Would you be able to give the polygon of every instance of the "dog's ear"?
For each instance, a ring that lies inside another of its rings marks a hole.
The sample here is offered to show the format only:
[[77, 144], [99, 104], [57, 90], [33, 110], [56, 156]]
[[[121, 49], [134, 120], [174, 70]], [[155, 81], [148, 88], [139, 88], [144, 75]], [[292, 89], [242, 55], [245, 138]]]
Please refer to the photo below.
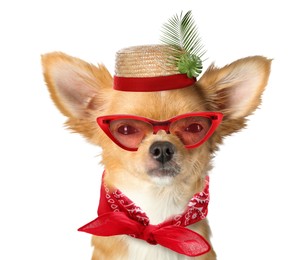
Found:
[[86, 117], [91, 111], [96, 109], [95, 97], [97, 96], [99, 92], [105, 89], [111, 89], [112, 85], [112, 77], [108, 71], [103, 65], [95, 66], [78, 59], [59, 52], [55, 52], [42, 55], [42, 63], [44, 71], [44, 77], [53, 100], [61, 112], [66, 116], [70, 118], [82, 119]]
[[222, 68], [217, 68], [211, 65], [197, 83], [200, 86], [206, 97], [209, 109], [223, 112], [225, 116], [225, 119], [242, 119], [249, 115], [257, 108], [261, 101], [261, 95], [267, 83], [270, 71], [271, 60], [261, 56], [252, 56], [254, 57], [249, 57], [238, 60]]

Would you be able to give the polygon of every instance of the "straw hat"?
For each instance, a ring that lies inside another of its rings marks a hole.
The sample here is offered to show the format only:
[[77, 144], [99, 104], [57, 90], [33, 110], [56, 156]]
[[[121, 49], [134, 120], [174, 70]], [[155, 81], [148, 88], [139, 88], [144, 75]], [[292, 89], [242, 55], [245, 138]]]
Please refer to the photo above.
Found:
[[135, 46], [119, 50], [116, 54], [116, 58], [114, 82], [114, 89], [124, 91], [143, 91], [141, 92], [158, 91], [176, 89], [190, 86], [194, 84], [196, 80], [193, 78], [188, 78], [186, 74], [181, 74], [175, 63], [171, 62], [172, 58], [172, 49], [167, 45], [160, 44], [162, 45], [151, 45]]

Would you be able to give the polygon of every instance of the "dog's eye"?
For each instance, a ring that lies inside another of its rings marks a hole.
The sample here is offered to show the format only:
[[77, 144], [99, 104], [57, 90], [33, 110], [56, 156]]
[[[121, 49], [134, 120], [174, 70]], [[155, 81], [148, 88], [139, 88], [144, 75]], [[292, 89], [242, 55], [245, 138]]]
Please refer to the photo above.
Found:
[[121, 126], [117, 129], [118, 133], [122, 134], [123, 135], [130, 135], [138, 133], [138, 129], [137, 129], [134, 127], [130, 125], [123, 125]]
[[191, 124], [187, 127], [185, 129], [186, 132], [193, 133], [198, 133], [202, 131], [203, 130], [203, 126], [202, 125], [197, 123], [192, 123], [194, 124]]

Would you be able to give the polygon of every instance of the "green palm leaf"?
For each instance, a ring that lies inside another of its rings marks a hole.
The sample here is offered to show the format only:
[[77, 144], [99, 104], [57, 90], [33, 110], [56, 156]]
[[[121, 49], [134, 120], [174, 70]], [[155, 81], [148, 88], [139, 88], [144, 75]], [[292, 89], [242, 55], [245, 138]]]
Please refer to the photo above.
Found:
[[188, 11], [183, 17], [182, 11], [180, 15], [176, 15], [169, 19], [168, 22], [163, 25], [162, 30], [162, 34], [161, 39], [162, 43], [166, 44], [170, 46], [172, 51], [171, 55], [172, 57], [170, 61], [178, 67], [180, 73], [186, 73], [190, 78], [196, 77], [201, 73], [202, 69], [202, 62], [201, 58], [205, 53], [204, 47], [201, 42], [201, 39], [198, 34], [197, 26], [196, 26], [192, 16], [192, 12]]

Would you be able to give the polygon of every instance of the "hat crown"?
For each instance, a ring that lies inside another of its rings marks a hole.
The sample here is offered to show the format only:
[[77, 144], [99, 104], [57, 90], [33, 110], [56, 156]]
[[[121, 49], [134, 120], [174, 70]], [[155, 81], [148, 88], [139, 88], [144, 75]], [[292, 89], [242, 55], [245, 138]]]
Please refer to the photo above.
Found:
[[149, 45], [135, 46], [119, 50], [116, 54], [115, 71], [115, 75], [119, 77], [141, 77], [154, 77], [174, 75], [180, 73], [176, 65], [171, 63], [170, 61], [172, 57], [170, 54], [172, 52], [169, 46], [165, 45], [160, 45]]

